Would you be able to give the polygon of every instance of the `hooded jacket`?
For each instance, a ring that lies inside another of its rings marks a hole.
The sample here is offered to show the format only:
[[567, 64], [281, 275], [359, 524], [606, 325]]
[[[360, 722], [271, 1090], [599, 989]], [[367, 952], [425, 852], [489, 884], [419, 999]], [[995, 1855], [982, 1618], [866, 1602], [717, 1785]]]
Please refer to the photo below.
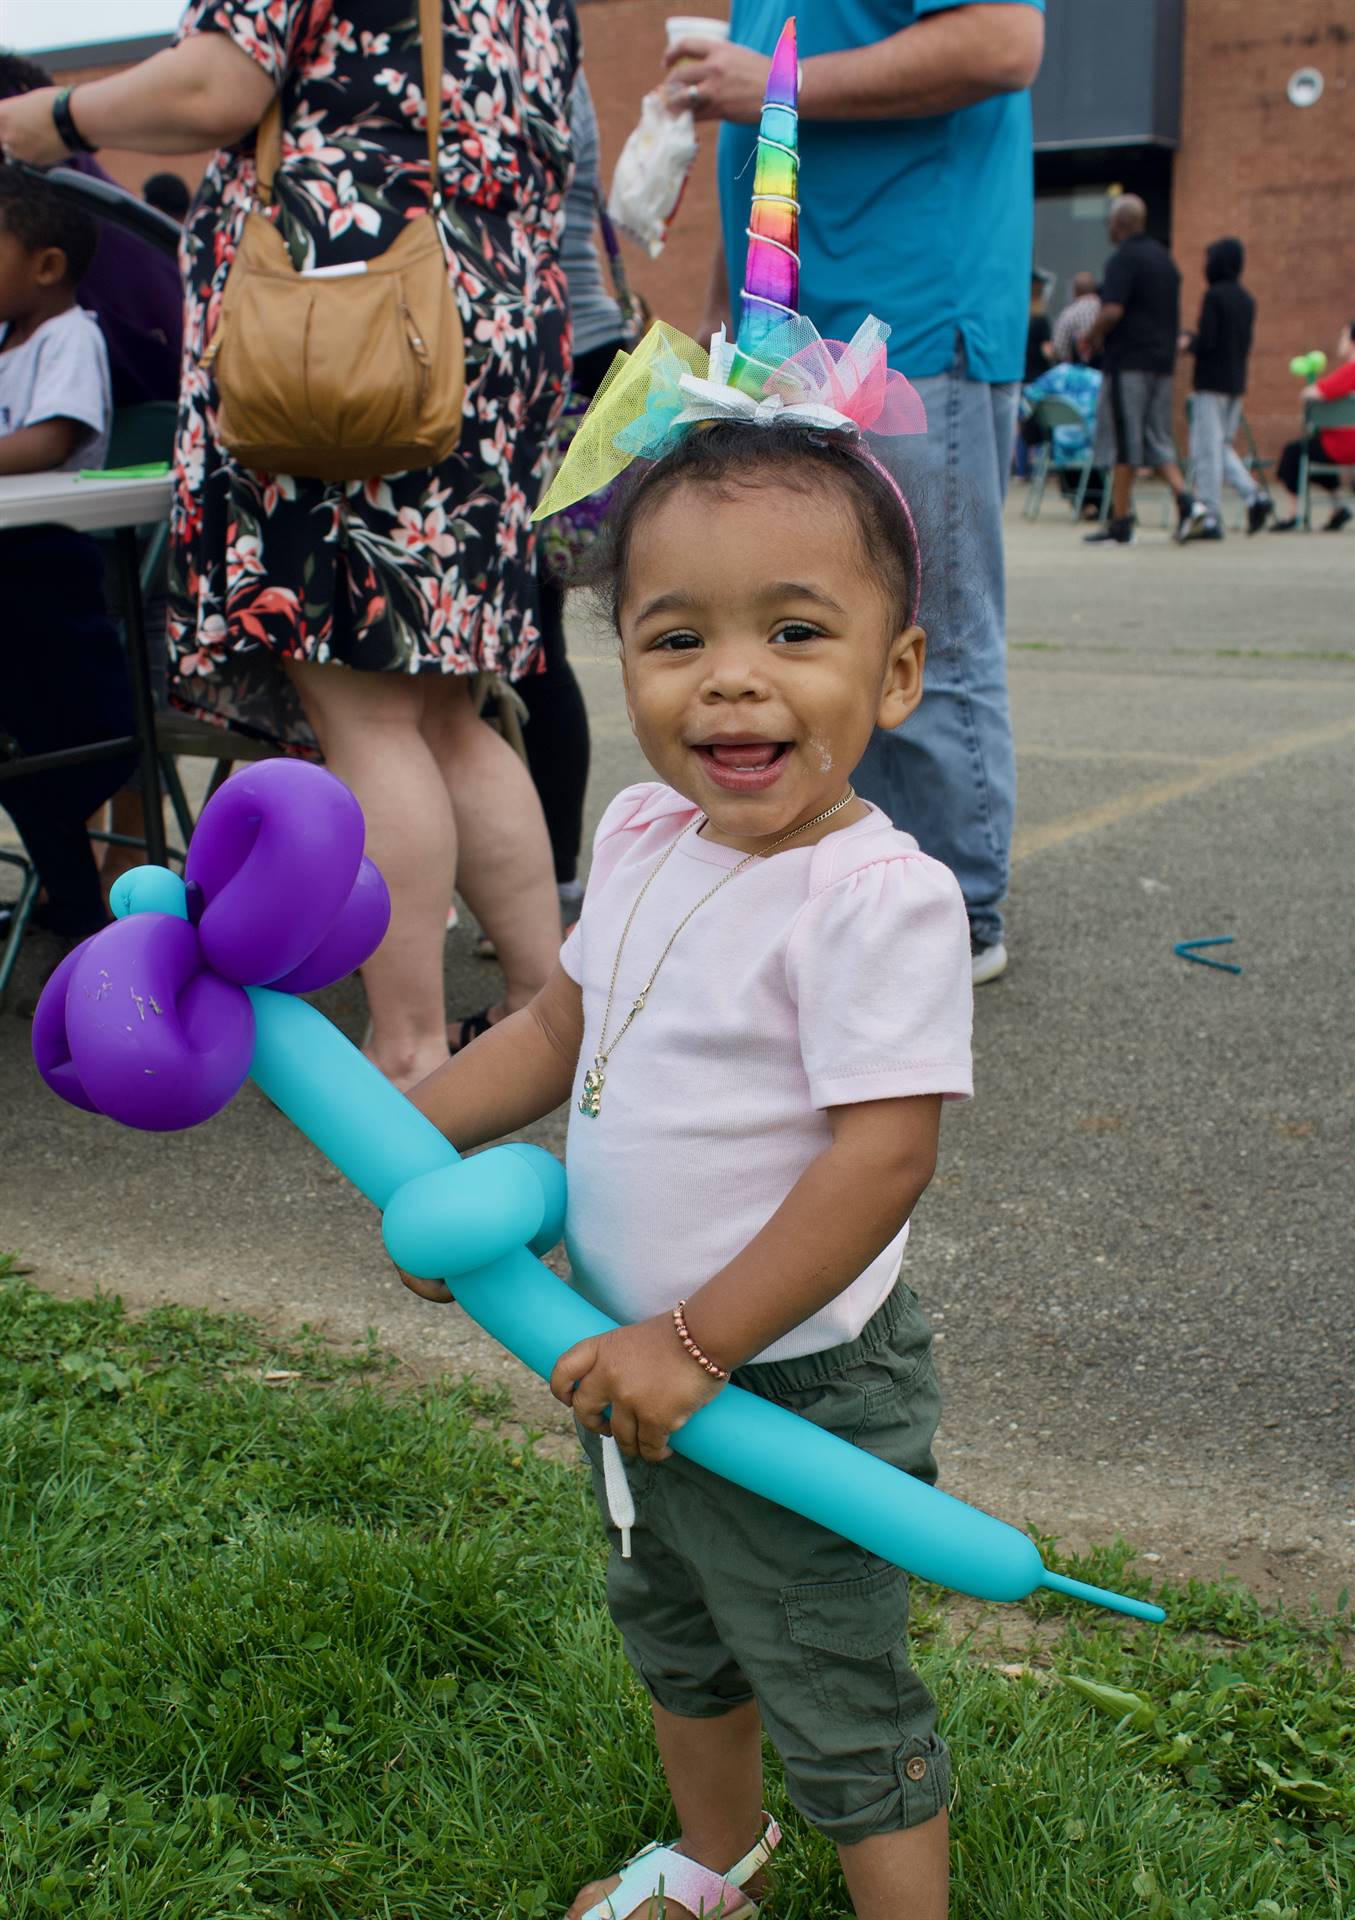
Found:
[[1232, 237], [1214, 242], [1206, 252], [1206, 287], [1197, 330], [1189, 346], [1195, 357], [1194, 390], [1238, 396], [1245, 392], [1247, 361], [1252, 339], [1255, 310], [1255, 299], [1239, 282], [1245, 254], [1241, 243]]

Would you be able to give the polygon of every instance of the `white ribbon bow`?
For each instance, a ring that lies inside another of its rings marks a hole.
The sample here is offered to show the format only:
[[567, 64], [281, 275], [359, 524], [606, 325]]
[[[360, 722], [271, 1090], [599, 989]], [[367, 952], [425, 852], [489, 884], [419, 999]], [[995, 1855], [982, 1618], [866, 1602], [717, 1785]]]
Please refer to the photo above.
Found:
[[713, 420], [737, 420], [762, 425], [770, 425], [781, 421], [831, 431], [859, 434], [858, 424], [838, 410], [813, 402], [788, 403], [775, 393], [756, 398], [740, 389], [686, 372], [678, 380], [679, 391], [687, 397], [688, 404], [672, 423], [673, 427]]

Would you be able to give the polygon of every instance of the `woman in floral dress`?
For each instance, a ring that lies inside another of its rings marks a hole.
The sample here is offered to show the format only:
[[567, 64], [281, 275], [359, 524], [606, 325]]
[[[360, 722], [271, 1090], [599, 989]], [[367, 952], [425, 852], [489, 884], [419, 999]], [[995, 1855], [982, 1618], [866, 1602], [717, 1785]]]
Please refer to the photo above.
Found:
[[[491, 1020], [523, 1006], [546, 980], [559, 946], [558, 906], [546, 826], [527, 769], [470, 707], [470, 676], [480, 670], [520, 677], [538, 661], [531, 516], [570, 371], [567, 303], [558, 250], [570, 167], [569, 98], [579, 54], [572, 0], [445, 0], [440, 146], [444, 225], [467, 350], [465, 417], [459, 449], [436, 468], [342, 485], [241, 469], [216, 441], [214, 377], [201, 364], [254, 191], [253, 131], [276, 92], [283, 98], [283, 152], [274, 189], [280, 227], [298, 269], [378, 256], [430, 198], [417, 0], [191, 0], [174, 47], [113, 77], [76, 87], [69, 109], [84, 140], [161, 154], [218, 146], [183, 233], [186, 326], [171, 528], [171, 700], [299, 751], [320, 749], [365, 808], [368, 850], [386, 875], [394, 903], [389, 935], [363, 972], [373, 1019], [366, 1050], [399, 1085], [412, 1085], [447, 1056], [441, 953], [454, 881], [494, 938], [508, 987]], [[17, 156], [45, 166], [65, 156], [45, 89], [4, 105], [1, 133]]]

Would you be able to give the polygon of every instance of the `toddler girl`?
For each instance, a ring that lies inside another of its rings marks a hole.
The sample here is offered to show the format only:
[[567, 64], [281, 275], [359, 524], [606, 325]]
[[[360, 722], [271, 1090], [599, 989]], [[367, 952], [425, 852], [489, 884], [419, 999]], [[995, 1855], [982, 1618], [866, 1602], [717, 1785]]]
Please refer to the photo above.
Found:
[[[619, 1325], [560, 1354], [549, 1386], [572, 1411], [612, 1542], [606, 1597], [630, 1662], [645, 1685], [682, 1836], [669, 1848], [656, 1840], [575, 1897], [568, 1920], [753, 1920], [779, 1830], [762, 1808], [761, 1728], [781, 1755], [789, 1797], [808, 1822], [835, 1842], [858, 1920], [939, 1920], [946, 1912], [948, 1759], [930, 1694], [907, 1660], [907, 1576], [894, 1564], [675, 1453], [667, 1441], [730, 1381], [931, 1482], [939, 1404], [927, 1325], [899, 1269], [911, 1211], [934, 1171], [941, 1100], [970, 1094], [971, 968], [966, 910], [957, 881], [849, 784], [874, 727], [898, 728], [921, 700], [918, 548], [908, 506], [860, 436], [918, 430], [921, 404], [884, 356], [885, 327], [868, 320], [848, 346], [824, 342], [796, 311], [795, 41], [789, 22], [773, 59], [760, 132], [738, 345], [700, 348], [660, 325], [612, 365], [537, 518], [595, 491], [640, 454], [654, 459], [615, 509], [605, 552], [628, 716], [657, 780], [621, 792], [601, 818], [580, 919], [542, 993], [440, 1067], [411, 1096], [462, 1152], [530, 1124], [569, 1098], [567, 1247], [575, 1287]], [[446, 1300], [446, 1287], [405, 1277], [419, 1293]]]
[[849, 779], [874, 726], [898, 727], [921, 698], [924, 634], [910, 619], [918, 588], [912, 532], [885, 478], [846, 444], [793, 427], [717, 423], [687, 436], [629, 492], [612, 529], [613, 608], [628, 715], [657, 780], [621, 792], [600, 821], [581, 918], [540, 996], [440, 1069], [412, 1096], [462, 1151], [521, 1128], [569, 1098], [567, 1246], [576, 1287], [621, 1326], [561, 1354], [549, 1384], [574, 1415], [605, 1516], [604, 1434], [626, 1454], [635, 1518], [629, 1558], [611, 1522], [607, 1603], [645, 1687], [683, 1836], [673, 1848], [582, 1889], [569, 1920], [649, 1920], [661, 1871], [669, 1920], [702, 1913], [751, 1920], [776, 1824], [760, 1820], [762, 1725], [783, 1759], [788, 1795], [809, 1822], [835, 1841], [858, 1916], [928, 1920], [945, 1913], [948, 1761], [929, 1692], [907, 1661], [907, 1576], [886, 1560], [673, 1454], [667, 1439], [730, 1380], [931, 1481], [939, 1403], [927, 1325], [899, 1270], [909, 1214], [934, 1170], [941, 1099], [970, 1093], [970, 974], [966, 912], [955, 878], [853, 791]]

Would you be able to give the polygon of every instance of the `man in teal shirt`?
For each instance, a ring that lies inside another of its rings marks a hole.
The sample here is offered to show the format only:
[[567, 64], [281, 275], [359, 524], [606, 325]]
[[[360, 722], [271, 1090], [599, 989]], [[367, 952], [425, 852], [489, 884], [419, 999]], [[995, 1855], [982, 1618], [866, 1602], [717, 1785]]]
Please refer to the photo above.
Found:
[[743, 270], [758, 119], [772, 50], [793, 5], [800, 53], [800, 307], [827, 338], [850, 339], [867, 311], [890, 323], [889, 361], [915, 383], [928, 410], [928, 435], [881, 445], [917, 517], [923, 556], [922, 623], [929, 635], [924, 701], [902, 730], [875, 734], [853, 784], [958, 875], [969, 913], [975, 984], [997, 977], [1006, 963], [1001, 906], [1007, 887], [1016, 782], [1006, 684], [1002, 516], [1024, 357], [1033, 239], [1033, 166], [1029, 89], [1044, 50], [1042, 0], [733, 0], [730, 42], [680, 41], [669, 51], [669, 99], [702, 120], [723, 120], [718, 159], [723, 233], [711, 275], [703, 332], [733, 321], [739, 304], [726, 267]]

